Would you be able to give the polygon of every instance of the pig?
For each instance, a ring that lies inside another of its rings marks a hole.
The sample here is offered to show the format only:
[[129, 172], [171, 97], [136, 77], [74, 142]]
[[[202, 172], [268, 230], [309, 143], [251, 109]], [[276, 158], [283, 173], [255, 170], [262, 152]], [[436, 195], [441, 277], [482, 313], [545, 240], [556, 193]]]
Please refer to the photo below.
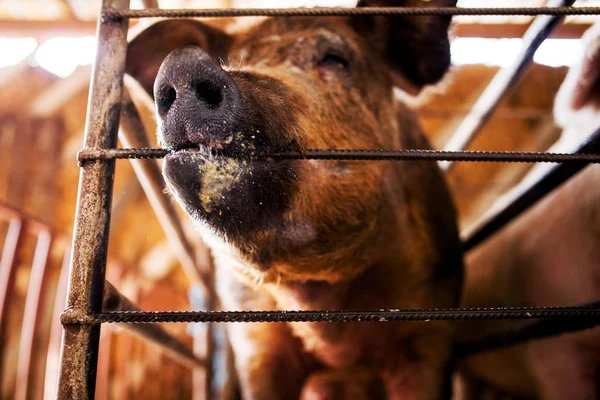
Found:
[[[434, 162], [275, 160], [269, 156], [284, 150], [301, 152], [306, 149], [429, 149], [414, 114], [392, 94], [395, 87], [413, 94], [441, 80], [450, 65], [448, 30], [451, 18], [436, 16], [380, 18], [364, 17], [305, 17], [260, 19], [253, 24], [225, 29], [197, 20], [163, 20], [142, 31], [129, 45], [126, 69], [155, 99], [159, 141], [173, 152], [164, 159], [163, 173], [168, 187], [213, 251], [216, 268], [217, 290], [223, 310], [287, 310], [444, 308], [458, 306], [462, 282], [462, 254], [453, 203], [443, 178]], [[228, 335], [243, 399], [446, 399], [450, 397], [454, 327], [450, 322], [404, 322], [227, 324]], [[361, 1], [359, 6], [455, 6], [456, 0]]]
[[[600, 301], [600, 187], [600, 166], [591, 164], [467, 256], [463, 305], [473, 307], [498, 306], [571, 306]], [[594, 400], [600, 398], [600, 327], [581, 332], [566, 334], [477, 355], [470, 357], [462, 363], [464, 399], [522, 398], [547, 400], [578, 399]], [[561, 137], [551, 150], [559, 152], [570, 151], [600, 127], [600, 23], [596, 22], [583, 36], [583, 49], [580, 60], [571, 68], [556, 97], [554, 112], [557, 123], [564, 129]], [[462, 325], [459, 334], [462, 339], [516, 327], [518, 323], [513, 321], [468, 322]], [[541, 167], [532, 171], [534, 177], [547, 168]]]

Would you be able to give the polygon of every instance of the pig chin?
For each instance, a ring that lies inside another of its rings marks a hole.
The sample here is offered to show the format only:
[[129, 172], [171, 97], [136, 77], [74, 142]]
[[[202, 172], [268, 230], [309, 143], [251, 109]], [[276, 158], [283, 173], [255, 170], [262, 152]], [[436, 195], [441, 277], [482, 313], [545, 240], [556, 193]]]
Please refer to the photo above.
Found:
[[215, 155], [198, 150], [182, 150], [166, 156], [163, 168], [163, 173], [168, 186], [184, 209], [195, 221], [209, 226], [213, 232], [230, 241], [247, 240], [258, 231], [278, 223], [289, 205], [295, 182], [293, 168], [289, 162], [279, 162], [264, 160], [247, 160]]

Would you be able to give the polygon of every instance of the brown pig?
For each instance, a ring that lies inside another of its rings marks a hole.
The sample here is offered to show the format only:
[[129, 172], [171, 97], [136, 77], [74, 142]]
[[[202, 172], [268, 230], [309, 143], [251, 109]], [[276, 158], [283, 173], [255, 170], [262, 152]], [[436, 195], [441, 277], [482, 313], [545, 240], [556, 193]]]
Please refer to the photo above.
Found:
[[[217, 290], [224, 310], [299, 310], [457, 307], [462, 282], [462, 258], [453, 203], [435, 162], [275, 161], [267, 156], [281, 150], [327, 149], [417, 149], [429, 147], [412, 113], [392, 95], [395, 85], [413, 93], [440, 80], [449, 66], [448, 17], [422, 17], [286, 18], [264, 19], [244, 29], [224, 31], [195, 20], [164, 20], [148, 28], [130, 43], [127, 70], [155, 97], [159, 140], [174, 152], [166, 157], [163, 172], [169, 188], [213, 250], [217, 271]], [[352, 323], [227, 324], [243, 398], [250, 399], [400, 399], [433, 400], [449, 398], [453, 329], [451, 323], [356, 322]], [[360, 1], [360, 6], [452, 6], [457, 0]]]
[[[591, 164], [470, 254], [467, 259], [464, 305], [471, 307], [500, 306], [571, 306], [600, 301], [600, 166]], [[488, 399], [508, 397], [485, 397], [492, 391], [502, 391], [511, 398], [551, 400], [574, 399], [591, 400], [600, 399], [600, 327], [536, 341], [474, 356], [465, 361], [463, 371], [466, 376], [465, 399]], [[555, 104], [555, 118], [564, 129], [562, 136], [550, 151], [573, 151], [577, 145], [600, 127], [600, 23], [596, 23], [583, 37], [584, 46], [580, 61], [571, 68], [557, 96]], [[516, 326], [518, 322], [492, 321], [479, 323], [469, 322], [462, 325], [461, 336], [466, 337], [505, 330]], [[536, 176], [548, 168], [540, 167], [531, 172]]]

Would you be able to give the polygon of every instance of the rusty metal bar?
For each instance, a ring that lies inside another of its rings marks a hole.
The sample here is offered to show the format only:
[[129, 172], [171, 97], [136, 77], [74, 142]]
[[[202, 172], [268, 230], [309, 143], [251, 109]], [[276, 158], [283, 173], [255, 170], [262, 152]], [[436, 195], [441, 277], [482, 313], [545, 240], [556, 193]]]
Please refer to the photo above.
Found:
[[[501, 69], [494, 77], [472, 107], [471, 111], [463, 120], [445, 147], [445, 151], [458, 151], [467, 148], [487, 123], [498, 106], [508, 92], [516, 83], [528, 65], [532, 62], [535, 52], [544, 41], [561, 22], [564, 17], [560, 15], [541, 15], [535, 18], [523, 37], [523, 47], [515, 62], [509, 67]], [[547, 7], [560, 7], [571, 6], [575, 0], [549, 0]], [[443, 170], [447, 171], [454, 165], [450, 160], [438, 163]]]
[[[214, 367], [215, 346], [214, 339], [214, 324], [210, 323], [203, 324], [194, 324], [189, 326], [193, 340], [193, 346], [194, 354], [199, 358], [209, 360], [205, 369], [193, 369], [192, 400], [213, 399], [213, 381], [212, 377], [215, 372]], [[198, 309], [214, 310], [216, 294], [214, 292], [214, 266], [212, 262], [209, 264], [208, 285], [212, 290], [208, 293], [202, 290], [197, 290], [193, 286], [189, 290], [189, 294], [190, 302], [193, 308]]]
[[[0, 356], [4, 355], [4, 346], [7, 334], [7, 310], [9, 300], [12, 296], [16, 271], [18, 260], [17, 250], [24, 237], [24, 221], [16, 216], [13, 216], [8, 229], [5, 240], [0, 261]], [[2, 363], [0, 363], [0, 377], [3, 376], [2, 369]]]
[[419, 309], [340, 310], [230, 311], [119, 311], [98, 313], [89, 315], [83, 315], [72, 313], [63, 316], [65, 322], [92, 324], [113, 323], [121, 323], [142, 324], [162, 322], [181, 323], [187, 322], [252, 323], [327, 322], [378, 322], [401, 321], [440, 321], [498, 319], [569, 319], [596, 318], [600, 317], [600, 307], [576, 307], [495, 307], [473, 308]]
[[[596, 318], [586, 318], [570, 321], [558, 319], [554, 320], [542, 320], [531, 323], [527, 323], [501, 332], [489, 334], [479, 338], [456, 343], [455, 348], [455, 354], [459, 357], [464, 357], [478, 353], [491, 351], [530, 341], [549, 337], [593, 328], [600, 325], [600, 319]], [[596, 307], [600, 306], [600, 301], [589, 303], [580, 306]]]
[[[476, 162], [516, 162], [533, 163], [537, 162], [560, 163], [582, 162], [593, 163], [600, 163], [600, 154], [583, 154], [511, 151], [448, 151], [413, 149], [383, 150], [374, 150], [360, 149], [356, 150], [340, 149], [308, 149], [301, 151], [284, 151], [272, 154], [253, 154], [252, 157], [264, 159], [270, 157], [275, 161], [288, 159], [289, 160], [309, 159], [320, 160], [351, 160], [370, 161], [381, 160], [400, 161], [409, 160], [438, 161], [442, 160], [451, 161]], [[144, 148], [104, 149], [95, 148], [81, 150], [77, 156], [82, 165], [89, 161], [105, 161], [119, 159], [136, 159], [161, 158], [169, 154], [170, 150], [158, 148]], [[231, 153], [229, 156], [234, 157], [239, 156]]]
[[[192, 285], [200, 288], [205, 299], [205, 306], [212, 307], [214, 295], [209, 284], [211, 280], [210, 271], [201, 271], [193, 247], [187, 239], [179, 218], [169, 197], [165, 194], [162, 174], [156, 160], [140, 160], [130, 159], [131, 164], [161, 225], [174, 252]], [[124, 147], [150, 147], [151, 143], [145, 128], [140, 118], [139, 113], [126, 87], [123, 94], [121, 124], [119, 138]], [[192, 372], [193, 376], [193, 398], [211, 399], [211, 363], [207, 362], [204, 369], [194, 368]], [[212, 359], [212, 328], [208, 324], [202, 337], [194, 336], [194, 355], [208, 360]], [[149, 97], [144, 91], [138, 95]], [[134, 84], [130, 85], [135, 89]]]
[[[489, 23], [466, 22], [464, 23], [460, 22], [453, 24], [453, 37], [499, 38], [522, 38], [531, 24], [528, 22], [523, 23], [519, 22]], [[575, 21], [570, 21], [559, 26], [550, 34], [549, 38], [572, 39], [578, 39], [593, 25], [590, 23]]]
[[[200, 369], [195, 367], [192, 371], [192, 400], [196, 400], [211, 399], [211, 381], [212, 367], [211, 363], [207, 363], [206, 368]], [[201, 331], [195, 327], [193, 337], [193, 351], [196, 356], [210, 359], [209, 356], [212, 352], [212, 342], [210, 332], [210, 324], [203, 324], [202, 328], [205, 328]]]
[[506, 16], [563, 15], [593, 15], [600, 14], [600, 7], [507, 7], [479, 8], [457, 7], [375, 7], [339, 8], [284, 8], [208, 9], [165, 9], [151, 10], [147, 9], [139, 10], [106, 10], [101, 14], [105, 20], [117, 19], [138, 18], [201, 18], [235, 17], [254, 16], [289, 17], [350, 16], [360, 15], [365, 16], [426, 16], [430, 15], [443, 16], [473, 15]]
[[66, 248], [64, 254], [63, 261], [58, 281], [52, 314], [52, 322], [50, 330], [50, 336], [48, 346], [46, 365], [44, 389], [44, 400], [49, 400], [55, 397], [57, 388], [57, 382], [62, 331], [62, 326], [60, 322], [60, 315], [64, 309], [67, 296], [67, 287], [71, 248]]
[[[82, 167], [80, 178], [72, 257], [70, 272], [67, 308], [74, 312], [82, 314], [101, 311], [107, 253], [115, 162], [91, 162]], [[119, 122], [124, 70], [127, 47], [127, 21], [103, 21], [99, 17], [98, 26], [98, 45], [89, 98], [86, 124], [85, 147], [112, 148], [116, 146]], [[69, 324], [64, 327], [61, 351], [59, 380], [57, 395], [58, 399], [93, 399], [94, 395], [100, 326], [85, 324]], [[129, 0], [103, 0], [102, 9], [128, 10]]]
[[[209, 292], [202, 273], [196, 264], [193, 249], [186, 237], [178, 217], [170, 199], [164, 192], [164, 181], [156, 160], [139, 160], [131, 159], [130, 162], [149, 201], [165, 233], [170, 245], [183, 268], [188, 278], [192, 284], [201, 285], [205, 292]], [[123, 92], [121, 123], [119, 134], [119, 138], [124, 147], [150, 147], [151, 145], [145, 128], [126, 88]]]
[[[103, 350], [99, 352], [97, 369], [96, 392], [95, 391], [96, 400], [106, 400], [110, 398], [111, 391], [110, 388], [111, 362], [111, 348], [113, 344], [113, 336], [115, 329], [112, 327], [103, 327], [100, 337], [100, 348]], [[116, 284], [120, 284], [123, 273], [123, 266], [117, 262], [115, 263], [109, 263], [106, 276], [107, 280]], [[105, 297], [106, 295], [106, 286], [105, 288]], [[114, 219], [114, 212], [113, 214], [113, 221]]]
[[47, 231], [41, 233], [38, 237], [33, 260], [28, 288], [21, 333], [17, 371], [17, 380], [18, 384], [16, 388], [15, 400], [27, 400], [27, 398], [39, 398], [39, 396], [32, 395], [31, 391], [35, 385], [29, 381], [34, 367], [41, 364], [42, 352], [38, 347], [36, 350], [36, 336], [43, 314], [41, 310], [43, 306], [42, 301], [48, 288], [49, 268], [49, 259], [52, 242], [52, 235]]
[[[157, 324], [146, 325], [128, 324], [121, 324], [122, 328], [149, 342], [158, 344], [165, 353], [179, 363], [191, 368], [206, 366], [206, 362], [197, 358], [194, 354], [193, 351], [177, 339], [165, 331]], [[139, 309], [129, 300], [124, 296], [112, 285], [107, 281], [105, 286], [103, 302], [103, 309], [105, 312], [128, 311], [139, 311]], [[63, 318], [69, 318], [68, 314], [63, 314]]]
[[[113, 356], [115, 374], [116, 373], [119, 377], [119, 384], [113, 387], [113, 399], [125, 399], [129, 397], [131, 390], [135, 390], [133, 387], [132, 377], [129, 371], [129, 364], [136, 355], [135, 346], [137, 338], [131, 334], [125, 334], [119, 336], [119, 345], [120, 351]], [[129, 299], [136, 304], [140, 301], [140, 288], [134, 285], [128, 292]]]
[[104, 326], [101, 332], [99, 346], [103, 350], [99, 352], [98, 358], [97, 375], [95, 393], [96, 400], [106, 400], [110, 398], [109, 394], [110, 392], [110, 378], [111, 348], [113, 344], [113, 329], [107, 329]]

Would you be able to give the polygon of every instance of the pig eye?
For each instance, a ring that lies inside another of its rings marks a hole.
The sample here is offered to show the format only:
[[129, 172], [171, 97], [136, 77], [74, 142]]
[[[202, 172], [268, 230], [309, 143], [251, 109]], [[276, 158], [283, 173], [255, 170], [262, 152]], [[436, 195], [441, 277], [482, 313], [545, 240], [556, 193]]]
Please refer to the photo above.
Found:
[[321, 60], [318, 64], [319, 67], [338, 68], [347, 69], [349, 65], [349, 61], [345, 58], [337, 54], [333, 53], [327, 53]]

